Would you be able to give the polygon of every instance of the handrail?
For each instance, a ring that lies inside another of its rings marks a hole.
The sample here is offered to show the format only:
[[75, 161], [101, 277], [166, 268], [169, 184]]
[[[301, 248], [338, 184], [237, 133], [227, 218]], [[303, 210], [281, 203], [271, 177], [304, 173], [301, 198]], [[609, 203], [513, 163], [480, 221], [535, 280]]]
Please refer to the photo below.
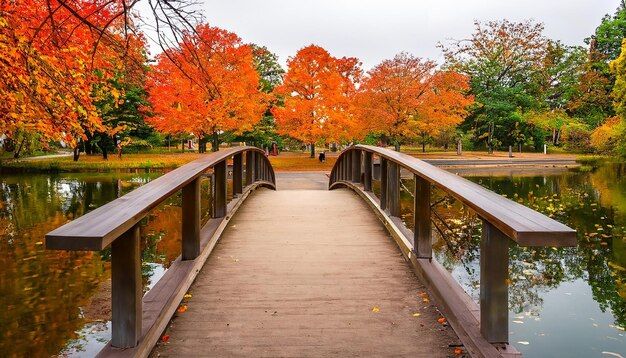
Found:
[[[272, 166], [262, 150], [255, 147], [243, 146], [228, 149], [209, 154], [172, 171], [103, 206], [96, 209], [46, 234], [46, 248], [57, 250], [102, 250], [111, 244], [112, 250], [112, 346], [122, 348], [135, 347], [142, 335], [142, 303], [141, 260], [139, 246], [139, 225], [141, 220], [154, 208], [182, 188], [182, 261], [193, 261], [201, 255], [201, 231], [205, 237], [205, 227], [216, 231], [220, 223], [226, 219], [228, 207], [227, 198], [228, 160], [232, 158], [233, 198], [239, 200], [246, 197], [245, 193], [257, 186], [265, 186], [275, 190], [275, 176]], [[211, 167], [213, 171], [213, 217], [205, 226], [201, 228], [200, 179]], [[245, 189], [243, 185], [244, 178], [244, 152], [245, 154]]]
[[[414, 264], [417, 273], [423, 277], [435, 292], [445, 309], [456, 316], [455, 307], [445, 307], [444, 285], [437, 285], [437, 281], [455, 281], [445, 272], [440, 273], [448, 276], [437, 279], [427, 276], [445, 270], [433, 269], [431, 264], [440, 265], [432, 259], [432, 237], [430, 195], [432, 185], [441, 189], [474, 210], [484, 223], [480, 252], [480, 334], [489, 344], [508, 343], [508, 237], [522, 246], [577, 246], [576, 231], [542, 214], [484, 188], [461, 177], [405, 154], [379, 147], [364, 145], [356, 145], [348, 148], [340, 154], [330, 174], [329, 189], [347, 186], [356, 191], [384, 216], [383, 221], [392, 222], [394, 227], [400, 222], [400, 173], [402, 169], [412, 173], [415, 181], [414, 194], [414, 229], [412, 233], [402, 225], [398, 235], [404, 237], [403, 242], [409, 251], [405, 253]], [[373, 166], [373, 154], [380, 158], [379, 166], [381, 187], [380, 201], [372, 194]], [[465, 293], [456, 282], [453, 291]], [[459, 322], [450, 322], [456, 331]], [[459, 298], [458, 302], [467, 302], [466, 298]]]

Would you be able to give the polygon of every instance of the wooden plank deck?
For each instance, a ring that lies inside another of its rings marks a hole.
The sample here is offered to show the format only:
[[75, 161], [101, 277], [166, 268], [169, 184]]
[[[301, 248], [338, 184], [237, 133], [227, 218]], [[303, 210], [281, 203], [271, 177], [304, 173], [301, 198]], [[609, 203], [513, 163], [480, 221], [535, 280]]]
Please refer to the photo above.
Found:
[[298, 185], [282, 185], [278, 177], [278, 191], [257, 190], [232, 220], [189, 292], [193, 297], [183, 300], [188, 310], [176, 313], [164, 335], [169, 336], [166, 343], [161, 342], [153, 350], [151, 357], [203, 356], [208, 357], [316, 357], [395, 356], [439, 357], [454, 356], [454, 350], [460, 343], [451, 328], [438, 322], [439, 314], [431, 303], [423, 302], [424, 285], [420, 284], [384, 227], [364, 202], [350, 190], [297, 190]]

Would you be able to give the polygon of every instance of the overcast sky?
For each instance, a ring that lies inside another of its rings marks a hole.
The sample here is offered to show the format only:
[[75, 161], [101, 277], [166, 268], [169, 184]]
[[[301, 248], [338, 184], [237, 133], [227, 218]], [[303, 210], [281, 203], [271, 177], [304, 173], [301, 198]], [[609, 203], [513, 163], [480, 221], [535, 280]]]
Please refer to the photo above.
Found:
[[204, 0], [204, 14], [210, 26], [217, 26], [238, 34], [244, 41], [266, 46], [271, 51], [277, 54], [282, 65], [301, 48], [310, 44], [315, 44], [324, 47], [335, 57], [350, 56], [360, 58], [365, 71], [402, 51], [421, 57], [442, 61], [441, 51], [436, 47], [437, 43], [452, 39], [468, 38], [473, 31], [473, 20], [487, 21], [507, 18], [512, 21], [519, 21], [531, 18], [545, 24], [545, 35], [569, 45], [583, 45], [583, 39], [591, 35], [600, 22], [603, 15], [614, 13], [619, 4], [618, 0], [388, 0]]

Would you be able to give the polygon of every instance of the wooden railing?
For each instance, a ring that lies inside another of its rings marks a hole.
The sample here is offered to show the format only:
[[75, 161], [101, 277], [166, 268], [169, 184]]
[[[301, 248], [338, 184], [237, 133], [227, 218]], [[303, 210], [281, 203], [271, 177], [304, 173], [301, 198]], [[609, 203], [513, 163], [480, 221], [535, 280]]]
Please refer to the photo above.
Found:
[[[435, 186], [458, 200], [473, 210], [482, 219], [483, 227], [480, 249], [480, 335], [490, 343], [508, 343], [508, 292], [509, 238], [523, 246], [575, 246], [577, 242], [574, 230], [529, 208], [514, 202], [465, 179], [405, 154], [373, 146], [355, 145], [341, 153], [330, 175], [329, 189], [344, 186], [351, 187], [376, 206], [378, 210], [397, 226], [403, 226], [400, 230], [406, 238], [406, 245], [410, 251], [405, 253], [418, 267], [415, 272], [423, 277], [439, 296], [439, 300], [449, 313], [461, 320], [456, 325], [471, 325], [471, 320], [462, 313], [454, 312], [458, 307], [450, 303], [450, 292], [457, 294], [462, 290], [458, 284], [452, 289], [444, 288], [452, 281], [450, 276], [439, 278], [429, 277], [430, 273], [446, 275], [445, 270], [433, 269], [428, 264], [432, 263], [431, 186]], [[414, 205], [414, 229], [412, 233], [400, 222], [400, 176], [402, 169], [412, 174], [416, 185], [413, 189]], [[373, 155], [379, 157], [380, 200], [372, 194]], [[455, 302], [467, 304], [467, 297], [461, 297]]]
[[[142, 291], [140, 245], [140, 221], [156, 206], [182, 188], [182, 253], [178, 260], [186, 273], [197, 269], [183, 263], [196, 260], [201, 254], [203, 247], [224, 220], [228, 219], [228, 162], [232, 157], [232, 181], [233, 201], [231, 206], [247, 197], [247, 193], [258, 186], [264, 186], [275, 189], [275, 177], [270, 162], [259, 148], [243, 146], [215, 152], [172, 171], [97, 209], [46, 234], [46, 248], [56, 250], [102, 250], [111, 244], [112, 254], [112, 335], [111, 346], [121, 348], [135, 347], [143, 336], [150, 334], [157, 337], [163, 328], [142, 327], [142, 310], [157, 316], [167, 315], [163, 307], [142, 308]], [[211, 219], [201, 228], [201, 200], [200, 180], [212, 168], [213, 211]], [[168, 291], [185, 291], [187, 287], [182, 286], [181, 280], [190, 281], [186, 275], [180, 275], [162, 289], [170, 305], [177, 305], [182, 297], [180, 293], [174, 294]], [[151, 326], [164, 319], [152, 317], [148, 321]], [[167, 273], [176, 271], [171, 268], [161, 280], [166, 281]], [[155, 285], [154, 292], [159, 291]]]

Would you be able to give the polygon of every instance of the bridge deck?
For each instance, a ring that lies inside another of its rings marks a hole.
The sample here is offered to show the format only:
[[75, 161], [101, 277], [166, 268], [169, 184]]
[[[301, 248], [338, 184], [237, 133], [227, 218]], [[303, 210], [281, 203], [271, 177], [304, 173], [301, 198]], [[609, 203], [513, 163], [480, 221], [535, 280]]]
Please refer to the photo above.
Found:
[[253, 194], [232, 220], [189, 292], [193, 297], [183, 300], [188, 310], [176, 313], [165, 333], [170, 338], [153, 349], [152, 357], [203, 356], [339, 357], [360, 356], [417, 356], [424, 357], [453, 356], [454, 347], [460, 343], [453, 331], [436, 320], [440, 317], [433, 304], [423, 302], [424, 285], [420, 284], [384, 227], [361, 199], [350, 190], [296, 190], [300, 187], [325, 189], [320, 174], [309, 174], [310, 182], [290, 181], [287, 175], [277, 177], [279, 191], [259, 190]]

